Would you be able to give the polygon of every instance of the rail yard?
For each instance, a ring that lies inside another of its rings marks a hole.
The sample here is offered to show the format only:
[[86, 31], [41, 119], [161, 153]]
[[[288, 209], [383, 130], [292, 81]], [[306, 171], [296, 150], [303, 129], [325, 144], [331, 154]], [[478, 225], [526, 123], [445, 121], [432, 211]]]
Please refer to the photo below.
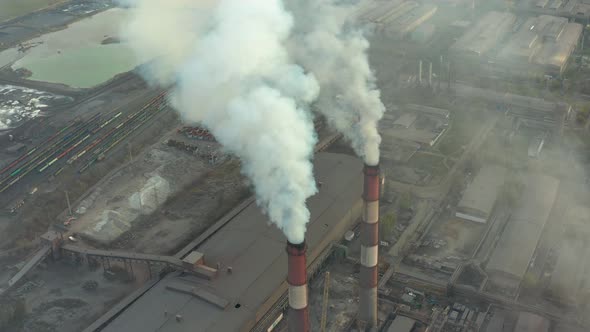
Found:
[[104, 115], [98, 114], [88, 119], [75, 119], [41, 144], [32, 148], [14, 161], [0, 170], [0, 194], [8, 190], [20, 181], [36, 173], [43, 175], [45, 179], [59, 175], [63, 170], [69, 167], [77, 168], [77, 172], [81, 174], [88, 170], [94, 163], [108, 158], [111, 150], [115, 148], [126, 138], [155, 117], [161, 111], [166, 109], [165, 94], [162, 93], [147, 104], [141, 109], [127, 116], [123, 115], [123, 111], [114, 110]]

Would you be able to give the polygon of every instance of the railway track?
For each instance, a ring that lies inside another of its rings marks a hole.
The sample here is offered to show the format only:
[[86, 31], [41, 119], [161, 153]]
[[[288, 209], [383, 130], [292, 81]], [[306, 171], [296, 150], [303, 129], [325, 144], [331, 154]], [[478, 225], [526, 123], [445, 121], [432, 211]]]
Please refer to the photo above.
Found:
[[167, 92], [163, 91], [153, 98], [139, 110], [125, 116], [125, 113], [117, 108], [105, 114], [99, 113], [85, 120], [79, 119], [73, 120], [45, 141], [26, 152], [7, 166], [0, 170], [0, 193], [5, 192], [26, 177], [35, 174], [41, 174], [43, 178], [59, 175], [66, 168], [79, 162], [83, 165], [77, 170], [80, 174], [84, 172], [97, 162], [107, 158], [117, 146], [132, 134], [136, 132], [153, 119], [158, 114], [166, 109], [165, 97]]

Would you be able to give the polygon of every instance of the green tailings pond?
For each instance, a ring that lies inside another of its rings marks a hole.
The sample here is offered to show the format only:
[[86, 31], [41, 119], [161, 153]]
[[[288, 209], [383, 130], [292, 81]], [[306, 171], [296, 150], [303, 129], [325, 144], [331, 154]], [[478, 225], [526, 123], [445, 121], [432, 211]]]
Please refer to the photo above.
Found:
[[105, 82], [118, 74], [132, 70], [138, 65], [133, 52], [126, 44], [110, 44], [104, 45], [89, 46], [77, 49], [69, 49], [51, 56], [36, 57], [32, 56], [26, 57], [18, 62], [18, 68], [24, 68], [33, 74], [27, 79], [39, 81], [64, 84], [76, 88], [90, 88]]

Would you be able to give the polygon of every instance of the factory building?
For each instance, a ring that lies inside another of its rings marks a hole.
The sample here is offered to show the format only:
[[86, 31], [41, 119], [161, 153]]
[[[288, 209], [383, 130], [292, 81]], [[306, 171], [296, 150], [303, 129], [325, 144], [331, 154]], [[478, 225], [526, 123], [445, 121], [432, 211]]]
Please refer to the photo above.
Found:
[[390, 112], [386, 112], [380, 123], [380, 128], [385, 144], [392, 139], [416, 143], [422, 146], [434, 146], [447, 129], [449, 124], [450, 113], [448, 110], [420, 105], [408, 104], [401, 108], [403, 113], [397, 114]]
[[560, 16], [572, 19], [583, 20], [590, 18], [590, 0], [533, 0], [520, 3], [516, 10], [537, 14]]
[[477, 88], [467, 86], [463, 86], [455, 91], [457, 96], [463, 98], [476, 98], [494, 105], [496, 109], [518, 120], [520, 124], [531, 128], [540, 129], [552, 134], [552, 137], [560, 137], [563, 131], [564, 124], [569, 118], [573, 109], [568, 103], [547, 101], [543, 99], [517, 95], [509, 93], [501, 93], [490, 90]]
[[516, 325], [513, 332], [549, 332], [550, 325], [550, 321], [545, 318], [535, 314], [526, 312], [520, 312]]
[[469, 29], [451, 46], [450, 51], [457, 72], [472, 75], [472, 68], [465, 66], [465, 60], [469, 64], [480, 66], [480, 70], [488, 70], [490, 76], [503, 75], [531, 78], [549, 76], [558, 77], [565, 72], [571, 57], [582, 36], [583, 26], [577, 23], [569, 22], [567, 18], [545, 15], [528, 18], [521, 24], [513, 13], [504, 13], [493, 11], [488, 13]]
[[516, 20], [516, 16], [507, 12], [503, 12], [491, 11], [485, 15], [473, 26], [466, 31], [450, 48], [450, 53], [456, 63], [460, 63], [466, 60], [472, 63], [486, 63], [491, 51], [495, 49], [500, 42], [511, 32]]
[[576, 307], [587, 303], [590, 298], [590, 286], [585, 280], [590, 273], [590, 264], [587, 260], [579, 258], [590, 256], [590, 248], [586, 240], [590, 234], [588, 227], [588, 223], [590, 220], [590, 208], [577, 204], [568, 207], [563, 220], [563, 226], [562, 243], [556, 254], [557, 260], [550, 277], [550, 281], [546, 291], [548, 297], [560, 304]]
[[565, 70], [582, 34], [583, 26], [577, 23], [570, 23], [567, 18], [544, 15], [537, 17], [530, 18], [520, 26], [518, 32], [511, 37], [508, 43], [499, 53], [497, 57], [497, 70], [503, 71], [508, 74], [526, 77], [542, 77], [543, 75], [560, 76]]
[[521, 195], [520, 201], [518, 201], [487, 264], [486, 271], [490, 276], [490, 280], [493, 284], [503, 288], [516, 289], [526, 272], [542, 233], [556, 198], [559, 180], [545, 175], [537, 174], [526, 176], [525, 188]]
[[[289, 295], [299, 295], [289, 298], [290, 307], [299, 311], [303, 318], [307, 309], [306, 294], [301, 287], [306, 283], [305, 277], [299, 274], [301, 264], [307, 265], [308, 277], [318, 269], [332, 243], [338, 241], [360, 216], [362, 211], [363, 165], [358, 159], [347, 155], [328, 153], [318, 153], [314, 159], [314, 175], [322, 184], [319, 193], [307, 200], [311, 215], [306, 236], [306, 245], [292, 246], [285, 249], [285, 238], [281, 231], [269, 223], [262, 210], [252, 203], [244, 207], [221, 228], [211, 235], [194, 249], [204, 254], [205, 264], [219, 267], [219, 276], [210, 281], [176, 272], [171, 274], [133, 294], [98, 320], [86, 331], [169, 332], [194, 331], [250, 331], [254, 326], [264, 332], [282, 312], [289, 286]], [[306, 254], [307, 262], [298, 258]], [[268, 323], [262, 326], [256, 325], [263, 322]], [[273, 311], [272, 317], [265, 315]], [[300, 322], [304, 328], [307, 322]]]
[[398, 315], [392, 320], [387, 332], [412, 332], [416, 324], [415, 320], [404, 316], [400, 316]]
[[357, 15], [357, 20], [363, 23], [370, 25], [380, 35], [396, 39], [403, 38], [414, 31], [421, 25], [429, 20], [436, 12], [438, 7], [432, 4], [422, 4], [416, 1], [403, 1], [395, 0], [393, 1], [374, 1], [362, 9]]
[[455, 216], [464, 220], [480, 223], [487, 223], [491, 214], [497, 198], [505, 179], [506, 173], [506, 168], [493, 165], [487, 165], [482, 167], [471, 183], [469, 183], [457, 207]]
[[590, 251], [582, 239], [565, 240], [559, 250], [558, 258], [551, 276], [550, 282], [547, 291], [547, 295], [557, 302], [567, 305], [576, 306], [584, 303], [590, 295], [590, 289], [586, 284], [585, 280], [590, 270], [590, 265], [583, 259], [579, 257], [587, 257]]

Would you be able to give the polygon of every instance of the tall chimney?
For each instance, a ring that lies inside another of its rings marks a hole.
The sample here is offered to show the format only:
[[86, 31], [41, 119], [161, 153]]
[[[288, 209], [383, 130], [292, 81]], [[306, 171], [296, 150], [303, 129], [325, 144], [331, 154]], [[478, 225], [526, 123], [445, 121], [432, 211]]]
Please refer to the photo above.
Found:
[[422, 81], [422, 60], [419, 60], [418, 78], [418, 81], [421, 85]]
[[433, 68], [433, 66], [432, 61], [431, 63], [430, 61], [429, 66], [428, 83], [431, 88], [432, 85]]
[[364, 203], [363, 220], [361, 226], [361, 249], [360, 288], [359, 319], [366, 324], [369, 329], [377, 327], [377, 292], [378, 270], [378, 231], [379, 209], [380, 181], [380, 171], [378, 165], [373, 166], [365, 165], [364, 170], [364, 191], [363, 195]]
[[288, 320], [288, 332], [310, 332], [310, 326], [308, 304], [307, 275], [306, 262], [306, 246], [305, 242], [299, 244], [295, 244], [288, 242], [286, 249], [288, 256], [288, 276], [287, 280], [289, 285], [288, 296], [289, 303]]

